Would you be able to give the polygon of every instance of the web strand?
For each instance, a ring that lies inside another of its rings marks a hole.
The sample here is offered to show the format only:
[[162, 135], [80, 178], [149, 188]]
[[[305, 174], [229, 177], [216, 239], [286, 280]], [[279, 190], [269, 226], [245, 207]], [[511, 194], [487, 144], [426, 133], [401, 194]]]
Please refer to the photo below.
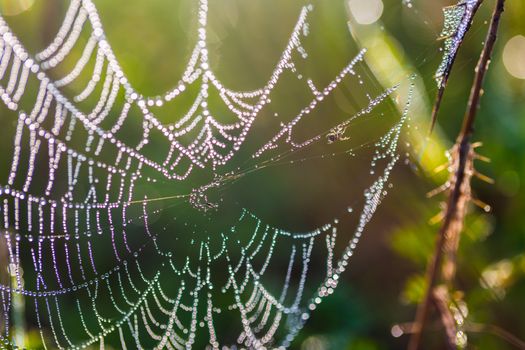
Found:
[[[294, 129], [346, 80], [354, 78], [356, 66], [363, 63], [366, 50], [360, 51], [322, 90], [311, 79], [302, 77], [297, 61], [308, 58], [302, 41], [308, 34], [307, 18], [313, 6], [302, 7], [287, 44], [266, 84], [253, 91], [232, 91], [223, 85], [210, 68], [207, 43], [208, 1], [198, 1], [198, 40], [180, 81], [162, 95], [146, 98], [131, 86], [107, 39], [95, 5], [89, 0], [72, 0], [58, 33], [47, 48], [32, 57], [0, 15], [0, 93], [3, 103], [16, 117], [6, 183], [0, 186], [2, 237], [7, 248], [12, 285], [0, 285], [5, 326], [0, 341], [17, 347], [11, 336], [9, 317], [15, 297], [23, 297], [37, 325], [44, 348], [78, 349], [97, 344], [103, 349], [107, 343], [120, 348], [188, 349], [204, 337], [212, 349], [235, 342], [250, 348], [287, 347], [323, 299], [333, 293], [366, 227], [382, 201], [392, 171], [397, 162], [400, 135], [408, 120], [412, 81], [404, 112], [394, 126], [369, 147], [374, 150], [370, 170], [375, 178], [367, 188], [362, 199], [365, 205], [360, 213], [347, 210], [346, 216], [354, 216], [358, 223], [350, 240], [342, 242], [342, 253], [336, 250], [336, 243], [346, 239], [338, 236], [339, 218], [306, 232], [292, 232], [270, 225], [246, 208], [224, 229], [193, 236], [163, 231], [180, 229], [178, 218], [170, 218], [169, 225], [155, 226], [153, 218], [186, 201], [202, 212], [219, 207], [207, 197], [207, 190], [221, 190], [248, 173], [287, 161], [287, 156], [324, 142], [335, 129], [342, 130], [388, 101], [399, 86], [385, 90], [354, 115], [300, 142]], [[251, 164], [221, 176], [218, 169], [231, 161], [244, 144], [285, 71], [306, 82], [313, 99], [248, 158]], [[170, 196], [142, 195], [137, 184], [170, 181], [183, 185], [190, 181], [196, 169], [209, 169], [216, 176], [210, 184], [193, 186], [189, 192]], [[178, 99], [193, 85], [199, 90], [187, 112], [174, 123], [162, 124], [152, 111]], [[209, 97], [212, 91], [219, 94], [221, 102], [236, 119], [231, 123], [223, 123], [212, 113]], [[236, 318], [236, 339], [224, 338], [217, 325], [225, 313]], [[323, 256], [326, 269], [317, 281], [311, 276], [313, 251]], [[285, 268], [275, 284], [269, 281], [275, 261], [283, 259]], [[172, 251], [160, 242], [169, 233], [183, 242]], [[121, 135], [140, 124], [140, 139], [135, 142]], [[51, 78], [72, 59], [75, 64], [57, 79]], [[165, 147], [151, 152], [148, 144], [163, 140]], [[111, 269], [101, 262], [101, 255], [112, 260]], [[154, 206], [162, 200], [172, 204], [156, 210]], [[35, 97], [30, 93], [29, 84], [37, 86]], [[71, 98], [73, 85], [82, 87]], [[82, 52], [76, 60], [73, 51]], [[87, 33], [85, 44], [79, 39]], [[68, 312], [73, 305], [77, 312]]]

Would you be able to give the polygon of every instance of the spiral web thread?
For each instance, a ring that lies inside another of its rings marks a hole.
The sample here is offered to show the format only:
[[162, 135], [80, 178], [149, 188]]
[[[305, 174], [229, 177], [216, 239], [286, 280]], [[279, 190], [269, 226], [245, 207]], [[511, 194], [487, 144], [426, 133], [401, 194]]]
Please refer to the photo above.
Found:
[[[82, 348], [112, 344], [113, 348], [183, 349], [192, 347], [198, 337], [207, 337], [208, 348], [216, 349], [229, 344], [216, 330], [215, 320], [223, 313], [232, 312], [240, 319], [236, 342], [241, 346], [257, 349], [287, 347], [323, 298], [333, 293], [364, 230], [385, 194], [391, 171], [398, 160], [398, 144], [401, 132], [407, 120], [411, 94], [399, 121], [374, 144], [375, 152], [371, 167], [378, 176], [364, 193], [364, 206], [355, 231], [338, 258], [335, 253], [338, 219], [307, 233], [293, 233], [266, 224], [253, 213], [244, 208], [231, 228], [215, 236], [218, 241], [202, 240], [195, 243], [198, 258], [190, 259], [185, 251], [167, 252], [157, 243], [160, 233], [151, 229], [149, 199], [135, 195], [135, 183], [151, 172], [164, 180], [185, 181], [195, 169], [217, 168], [227, 163], [242, 146], [255, 119], [270, 100], [269, 96], [284, 72], [292, 72], [302, 79], [294, 61], [308, 56], [300, 41], [308, 32], [307, 16], [312, 6], [303, 8], [282, 55], [268, 81], [262, 88], [247, 92], [232, 91], [224, 86], [210, 69], [206, 39], [208, 0], [200, 0], [198, 14], [198, 40], [181, 80], [171, 89], [160, 96], [144, 97], [128, 81], [107, 40], [97, 11], [91, 0], [72, 0], [57, 35], [47, 48], [32, 57], [0, 15], [0, 95], [4, 104], [18, 116], [12, 142], [12, 152], [6, 183], [0, 186], [0, 219], [3, 223], [2, 238], [7, 249], [13, 283], [0, 285], [1, 310], [3, 317], [1, 341], [5, 346], [17, 347], [11, 333], [13, 301], [20, 297], [25, 300], [28, 315], [36, 320], [44, 348]], [[255, 160], [276, 149], [299, 150], [324, 139], [333, 129], [301, 142], [294, 141], [294, 127], [314, 110], [343, 81], [355, 75], [354, 67], [364, 60], [364, 49], [324, 88], [318, 88], [311, 79], [305, 79], [312, 93], [312, 101], [251, 156]], [[163, 124], [155, 117], [154, 110], [182, 95], [191, 86], [198, 86], [198, 92], [188, 112], [174, 124]], [[325, 256], [326, 273], [312, 298], [304, 296], [312, 253], [316, 247]], [[262, 281], [275, 253], [288, 257], [287, 269], [283, 272], [281, 293], [271, 292]], [[223, 124], [207, 109], [210, 91], [218, 93], [223, 103], [236, 119], [233, 123]], [[369, 100], [365, 108], [337, 126], [337, 130], [347, 127], [351, 121], [367, 115], [394, 94], [398, 85]], [[198, 209], [211, 209], [204, 191], [211, 187], [219, 187], [228, 179], [217, 177], [216, 181], [185, 196]], [[97, 251], [102, 244], [110, 245], [115, 264], [112, 269], [102, 270], [97, 264]], [[133, 244], [127, 228], [131, 223], [140, 225], [146, 241], [140, 245]], [[140, 141], [134, 143], [120, 137], [137, 125], [142, 125]], [[65, 61], [80, 44], [82, 53], [72, 68], [63, 68]], [[218, 286], [212, 279], [218, 268], [226, 272], [226, 282]], [[69, 86], [80, 83], [84, 88], [72, 98], [67, 98]], [[147, 146], [156, 139], [167, 141], [165, 149]], [[140, 120], [128, 124], [132, 109], [140, 111]], [[70, 70], [58, 80], [51, 79], [49, 72]], [[157, 270], [144, 269], [143, 259], [156, 262]], [[112, 310], [98, 308], [101, 300], [111, 300]], [[22, 278], [22, 269], [35, 275], [34, 282]], [[139, 206], [142, 215], [131, 216], [128, 211]], [[33, 106], [27, 113], [19, 107], [25, 103]], [[35, 97], [29, 93], [29, 84], [37, 87]], [[84, 44], [78, 39], [86, 32], [89, 38]], [[384, 160], [385, 168], [379, 168], [374, 162]], [[250, 239], [239, 239], [241, 232]]]

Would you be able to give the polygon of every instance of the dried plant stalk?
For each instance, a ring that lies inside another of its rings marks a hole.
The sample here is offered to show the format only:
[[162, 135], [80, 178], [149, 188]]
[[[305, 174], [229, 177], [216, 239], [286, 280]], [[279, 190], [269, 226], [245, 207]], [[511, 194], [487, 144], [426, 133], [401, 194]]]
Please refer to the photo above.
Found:
[[433, 297], [436, 308], [439, 311], [441, 322], [445, 330], [447, 347], [451, 350], [457, 349], [457, 327], [456, 322], [449, 307], [450, 301], [448, 288], [442, 285], [437, 287], [433, 289]]
[[[463, 120], [463, 125], [453, 150], [453, 164], [450, 185], [450, 190], [445, 209], [445, 213], [433, 257], [428, 267], [426, 275], [427, 288], [423, 302], [418, 305], [413, 331], [408, 348], [410, 350], [416, 350], [420, 349], [422, 331], [425, 327], [429, 307], [433, 299], [433, 293], [441, 271], [442, 278], [451, 282], [455, 274], [456, 266], [455, 258], [465, 215], [468, 204], [472, 200], [470, 182], [475, 171], [473, 165], [475, 155], [471, 141], [473, 130], [473, 125], [476, 117], [484, 79], [496, 41], [501, 14], [503, 13], [505, 0], [497, 0], [486, 40], [475, 71], [475, 78], [472, 86], [466, 113]], [[442, 264], [444, 253], [446, 257], [446, 263]]]
[[[451, 158], [450, 177], [447, 183], [451, 189], [458, 188], [459, 193], [456, 204], [456, 210], [450, 214], [451, 218], [448, 229], [445, 233], [444, 254], [444, 260], [442, 268], [442, 277], [445, 283], [449, 285], [453, 282], [456, 272], [456, 261], [457, 251], [459, 247], [460, 238], [468, 208], [471, 202], [481, 207], [484, 211], [489, 211], [490, 207], [473, 197], [472, 193], [471, 184], [472, 177], [478, 174], [474, 167], [474, 160], [478, 157], [474, 150], [474, 144], [467, 144], [466, 156], [463, 173], [464, 173], [461, 183], [457, 183], [457, 174], [460, 169], [460, 154], [458, 144], [454, 145], [451, 151]], [[444, 209], [443, 217], [447, 216], [447, 208]]]

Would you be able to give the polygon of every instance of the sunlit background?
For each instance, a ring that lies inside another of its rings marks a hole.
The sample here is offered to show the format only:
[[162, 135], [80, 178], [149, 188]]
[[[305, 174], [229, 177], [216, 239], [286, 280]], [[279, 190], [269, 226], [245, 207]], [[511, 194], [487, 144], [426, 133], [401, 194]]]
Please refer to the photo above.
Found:
[[[334, 293], [319, 306], [290, 348], [305, 350], [346, 349], [405, 349], [408, 338], [397, 325], [413, 321], [416, 303], [421, 300], [424, 287], [423, 275], [439, 225], [428, 223], [440, 210], [441, 196], [427, 200], [425, 194], [446, 181], [447, 173], [434, 174], [434, 169], [446, 161], [445, 151], [452, 146], [460, 128], [476, 63], [484, 41], [494, 1], [485, 0], [460, 52], [451, 75], [436, 130], [430, 140], [425, 139], [437, 85], [433, 77], [441, 58], [440, 43], [436, 39], [443, 24], [442, 7], [454, 4], [444, 0], [314, 0], [309, 52], [312, 62], [307, 68], [311, 75], [325, 82], [332, 78], [360, 47], [367, 48], [366, 63], [370, 76], [364, 76], [364, 86], [348, 86], [346, 91], [334, 99], [339, 103], [325, 113], [342, 114], [352, 112], [365, 102], [363, 91], [352, 102], [353, 89], [370, 89], [375, 92], [408, 79], [413, 73], [415, 90], [410, 132], [403, 141], [403, 163], [394, 173], [393, 188], [367, 229], [343, 279]], [[490, 158], [492, 163], [479, 164], [479, 171], [495, 179], [494, 186], [474, 180], [476, 196], [491, 207], [490, 214], [473, 207], [468, 216], [459, 253], [458, 289], [470, 322], [474, 324], [494, 325], [520, 338], [525, 338], [525, 219], [525, 191], [522, 185], [525, 175], [525, 1], [508, 0], [495, 52], [486, 81], [474, 138], [484, 143], [479, 153]], [[194, 0], [97, 0], [97, 4], [110, 41], [123, 68], [134, 85], [145, 94], [154, 95], [168, 89], [181, 73], [195, 41], [196, 7]], [[223, 81], [239, 89], [254, 89], [266, 80], [285, 43], [298, 11], [308, 1], [249, 0], [210, 0], [209, 41], [212, 68]], [[303, 168], [309, 173], [304, 180], [328, 189], [315, 192], [313, 203], [300, 208], [300, 199], [274, 204], [289, 216], [283, 217], [264, 196], [291, 196], [302, 191], [288, 182], [304, 170], [292, 170], [288, 178], [277, 171], [255, 177], [256, 185], [245, 184], [239, 198], [250, 204], [257, 203], [262, 213], [275, 222], [298, 226], [302, 229], [322, 221], [328, 211], [339, 204], [338, 186], [353, 186], [348, 180], [352, 169], [339, 164], [324, 173], [314, 165]], [[0, 0], [0, 12], [32, 53], [42, 49], [56, 33], [67, 4], [59, 0]], [[509, 343], [491, 332], [468, 332], [468, 349], [514, 349]], [[36, 325], [25, 320], [22, 312], [14, 315], [14, 338], [28, 347], [40, 347]], [[425, 349], [443, 349], [444, 340], [440, 328], [430, 326]], [[302, 97], [290, 90], [283, 92], [281, 113], [296, 109]], [[2, 266], [2, 283], [9, 278], [10, 266]], [[16, 309], [23, 310], [23, 300], [13, 300]], [[171, 113], [164, 113], [159, 119], [169, 120]], [[404, 106], [401, 102], [396, 105], [400, 114]], [[4, 123], [3, 108], [0, 112], [0, 122]], [[10, 155], [2, 154], [3, 165]], [[257, 188], [267, 188], [263, 194]]]

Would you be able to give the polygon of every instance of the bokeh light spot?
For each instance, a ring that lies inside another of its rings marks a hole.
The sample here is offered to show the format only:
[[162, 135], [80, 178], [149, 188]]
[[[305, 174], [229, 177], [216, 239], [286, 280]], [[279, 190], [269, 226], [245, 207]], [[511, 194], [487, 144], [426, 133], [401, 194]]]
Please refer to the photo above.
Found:
[[328, 349], [328, 345], [329, 345], [327, 341], [324, 337], [320, 336], [310, 336], [304, 340], [301, 346], [301, 350], [324, 350]]
[[504, 47], [503, 58], [504, 65], [509, 74], [516, 78], [521, 79], [525, 79], [525, 36], [521, 35], [516, 35], [509, 40]]
[[382, 0], [349, 0], [348, 5], [351, 12], [357, 23], [365, 25], [375, 23], [381, 16], [383, 12], [384, 6]]
[[29, 9], [34, 4], [35, 0], [0, 0], [0, 14], [7, 16], [12, 16], [17, 15]]

